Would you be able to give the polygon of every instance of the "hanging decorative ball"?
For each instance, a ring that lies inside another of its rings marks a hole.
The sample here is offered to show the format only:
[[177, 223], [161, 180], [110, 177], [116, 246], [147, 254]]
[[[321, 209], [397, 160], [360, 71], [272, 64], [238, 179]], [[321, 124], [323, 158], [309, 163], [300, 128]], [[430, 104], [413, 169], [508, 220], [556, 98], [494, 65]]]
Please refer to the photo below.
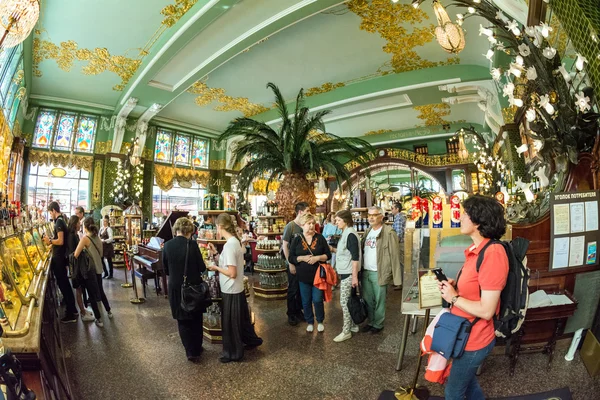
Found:
[[558, 93], [557, 95], [556, 91], [551, 91], [549, 94], [549, 99], [551, 103], [556, 103], [558, 100]]

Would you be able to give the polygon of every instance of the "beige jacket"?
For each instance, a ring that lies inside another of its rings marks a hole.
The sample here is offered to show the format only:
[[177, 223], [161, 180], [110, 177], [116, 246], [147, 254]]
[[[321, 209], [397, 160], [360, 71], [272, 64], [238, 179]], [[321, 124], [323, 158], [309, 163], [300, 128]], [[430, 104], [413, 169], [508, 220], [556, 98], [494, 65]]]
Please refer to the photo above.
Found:
[[[378, 282], [380, 286], [386, 285], [392, 283], [398, 286], [402, 285], [403, 277], [401, 266], [400, 251], [400, 247], [397, 234], [389, 225], [384, 224], [377, 238], [377, 264]], [[365, 240], [372, 228], [370, 226], [363, 236], [361, 243], [361, 248], [364, 251]]]

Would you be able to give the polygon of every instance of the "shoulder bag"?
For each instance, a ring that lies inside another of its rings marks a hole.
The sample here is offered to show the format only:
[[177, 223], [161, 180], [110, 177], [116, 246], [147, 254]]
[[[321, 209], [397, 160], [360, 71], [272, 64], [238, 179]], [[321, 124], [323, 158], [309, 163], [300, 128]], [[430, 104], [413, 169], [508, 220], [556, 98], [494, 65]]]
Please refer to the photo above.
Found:
[[352, 287], [351, 291], [351, 295], [348, 300], [347, 305], [351, 318], [355, 325], [359, 325], [367, 319], [367, 308], [366, 304], [364, 300], [361, 296], [359, 292], [357, 287]]
[[[326, 279], [327, 274], [326, 271], [324, 264], [328, 263], [318, 262], [319, 265], [316, 274], [319, 274], [319, 278]], [[301, 236], [302, 240], [306, 245], [308, 249], [312, 256], [314, 256], [310, 246], [305, 239], [303, 233]]]
[[187, 242], [186, 254], [185, 258], [183, 282], [181, 288], [181, 296], [180, 307], [186, 312], [193, 314], [202, 313], [212, 302], [209, 289], [209, 285], [203, 280], [198, 284], [190, 284], [187, 280], [188, 267], [189, 245], [189, 239]]

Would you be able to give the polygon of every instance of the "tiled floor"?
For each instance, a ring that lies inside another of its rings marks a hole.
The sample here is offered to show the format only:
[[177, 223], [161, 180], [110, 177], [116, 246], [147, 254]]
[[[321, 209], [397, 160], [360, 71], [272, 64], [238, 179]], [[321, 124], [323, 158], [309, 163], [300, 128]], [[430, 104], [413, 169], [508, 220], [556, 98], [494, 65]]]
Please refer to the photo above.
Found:
[[[326, 330], [323, 334], [305, 332], [305, 325], [289, 327], [285, 314], [285, 301], [267, 301], [250, 298], [256, 317], [256, 331], [264, 340], [263, 346], [247, 353], [244, 362], [223, 365], [217, 361], [222, 347], [205, 342], [201, 364], [187, 362], [177, 331], [176, 323], [171, 317], [167, 300], [150, 292], [146, 304], [135, 305], [128, 302], [133, 290], [121, 288], [123, 273], [119, 270], [112, 281], [105, 281], [105, 289], [113, 307], [114, 319], [110, 320], [104, 315], [104, 328], [98, 328], [92, 323], [65, 324], [63, 337], [72, 389], [76, 400], [135, 399], [339, 399], [376, 399], [381, 391], [409, 383], [414, 375], [418, 349], [418, 334], [410, 337], [402, 372], [394, 371], [402, 324], [400, 309], [401, 293], [389, 290], [385, 329], [379, 335], [357, 334], [350, 340], [339, 344], [332, 341], [341, 329], [341, 312], [339, 304], [339, 292], [334, 292], [334, 301], [326, 306]], [[488, 357], [480, 382], [487, 396], [526, 394], [566, 386], [570, 387], [576, 400], [599, 399], [600, 379], [589, 377], [578, 356], [571, 362], [565, 361], [563, 349], [558, 351], [551, 367], [546, 368], [546, 358], [541, 354], [521, 356], [514, 378], [508, 376], [508, 360], [503, 356]], [[426, 382], [421, 379], [420, 383], [428, 386], [432, 394], [443, 395], [443, 388], [439, 385]]]

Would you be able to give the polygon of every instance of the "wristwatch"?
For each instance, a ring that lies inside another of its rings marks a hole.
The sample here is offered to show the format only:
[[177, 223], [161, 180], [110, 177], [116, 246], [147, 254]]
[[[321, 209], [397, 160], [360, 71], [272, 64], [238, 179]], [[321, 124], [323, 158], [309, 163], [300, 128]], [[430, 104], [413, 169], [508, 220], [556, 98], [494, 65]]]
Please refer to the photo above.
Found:
[[453, 296], [451, 300], [451, 304], [454, 305], [457, 301], [460, 296], [456, 295], [457, 296]]

